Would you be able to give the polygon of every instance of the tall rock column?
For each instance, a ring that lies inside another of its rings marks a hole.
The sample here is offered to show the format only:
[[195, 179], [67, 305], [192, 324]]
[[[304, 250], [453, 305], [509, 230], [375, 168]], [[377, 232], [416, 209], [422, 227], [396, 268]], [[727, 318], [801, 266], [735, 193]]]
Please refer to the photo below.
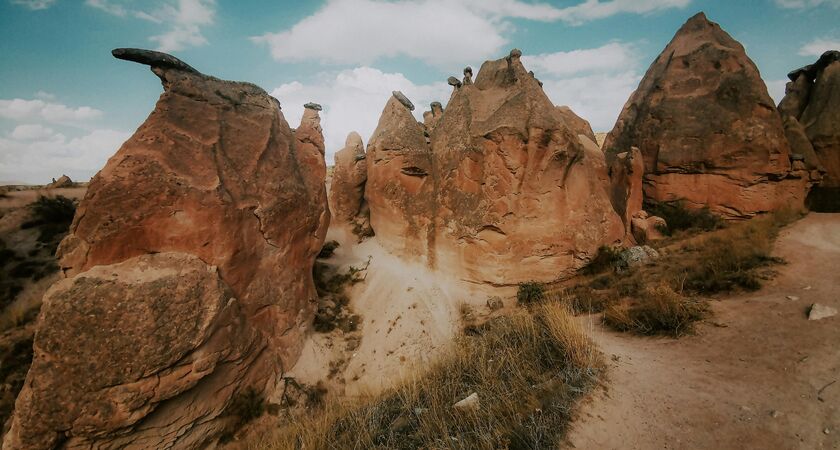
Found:
[[65, 279], [55, 284], [45, 296], [34, 343], [34, 360], [17, 402], [11, 429], [4, 441], [4, 449], [95, 448], [206, 448], [238, 422], [226, 409], [242, 395], [271, 393], [286, 368], [296, 361], [317, 300], [311, 269], [329, 223], [324, 182], [323, 142], [316, 113], [305, 115], [304, 122], [294, 135], [280, 111], [279, 103], [256, 85], [209, 78], [170, 55], [137, 49], [116, 49], [113, 56], [149, 65], [165, 88], [153, 112], [91, 182], [58, 253]]

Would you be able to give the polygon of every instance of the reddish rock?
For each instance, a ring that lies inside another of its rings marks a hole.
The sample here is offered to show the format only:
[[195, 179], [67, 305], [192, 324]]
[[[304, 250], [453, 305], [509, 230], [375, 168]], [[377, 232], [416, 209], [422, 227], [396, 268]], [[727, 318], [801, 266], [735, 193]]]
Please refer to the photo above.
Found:
[[357, 231], [357, 235], [364, 235], [363, 231], [369, 228], [369, 211], [364, 196], [365, 187], [367, 180], [367, 170], [366, 157], [361, 136], [355, 132], [351, 132], [346, 139], [345, 147], [335, 154], [335, 163], [329, 197], [333, 219], [333, 223], [350, 225], [352, 229]]
[[840, 188], [840, 51], [827, 52], [818, 62], [811, 66], [812, 74], [804, 73], [797, 79], [814, 76], [807, 103], [798, 121], [803, 125], [821, 165], [826, 169], [825, 177], [820, 183], [821, 188]]
[[45, 186], [46, 189], [51, 189], [71, 187], [73, 186], [73, 182], [67, 175], [63, 175], [57, 179], [53, 179], [53, 181]]
[[631, 219], [643, 208], [643, 190], [644, 162], [640, 150], [635, 147], [631, 147], [630, 151], [617, 154], [612, 158], [609, 166], [610, 188], [610, 197], [613, 207], [623, 221], [626, 233], [631, 233]]
[[368, 148], [368, 181], [365, 193], [371, 207], [371, 220], [378, 239], [390, 250], [406, 257], [422, 258], [431, 267], [473, 281], [506, 286], [530, 280], [553, 280], [567, 276], [588, 262], [600, 245], [622, 239], [621, 221], [611, 206], [607, 190], [608, 178], [603, 154], [594, 142], [583, 143], [548, 99], [536, 79], [529, 75], [519, 60], [519, 51], [513, 51], [509, 57], [484, 63], [473, 83], [457, 86], [426, 144], [422, 128], [396, 99], [389, 100]]
[[[49, 448], [59, 441], [66, 447], [201, 448], [211, 444], [233, 419], [220, 413], [234, 398], [249, 389], [269, 393], [300, 352], [303, 334], [312, 320], [317, 296], [310, 272], [329, 223], [324, 184], [323, 142], [316, 112], [308, 110], [296, 134], [289, 128], [276, 101], [258, 86], [206, 77], [175, 58], [152, 51], [115, 50], [116, 57], [150, 64], [165, 88], [152, 114], [92, 180], [68, 234], [57, 250], [66, 278], [48, 294], [36, 334], [33, 367], [18, 401], [14, 421], [3, 448]], [[80, 330], [71, 312], [87, 327]]]
[[780, 117], [755, 66], [739, 43], [701, 13], [687, 21], [647, 71], [638, 88], [627, 102], [612, 132], [607, 136], [604, 146], [608, 161], [635, 146], [639, 148], [645, 161], [644, 192], [646, 199], [656, 202], [682, 200], [686, 206], [699, 208], [707, 206], [714, 212], [728, 218], [741, 218], [787, 206], [802, 206], [809, 181], [796, 171], [792, 173], [788, 145]]
[[557, 111], [570, 129], [575, 133], [579, 135], [584, 135], [592, 141], [597, 143], [597, 140], [589, 122], [579, 116], [567, 106], [556, 106]]
[[630, 228], [633, 239], [636, 243], [640, 245], [665, 238], [663, 231], [667, 229], [667, 223], [663, 218], [656, 216], [649, 216], [647, 212], [643, 211], [637, 211], [631, 219], [631, 224]]
[[424, 118], [424, 124], [428, 132], [431, 132], [443, 114], [443, 109], [441, 103], [437, 102], [432, 102], [430, 105], [431, 110], [424, 112], [423, 116]]

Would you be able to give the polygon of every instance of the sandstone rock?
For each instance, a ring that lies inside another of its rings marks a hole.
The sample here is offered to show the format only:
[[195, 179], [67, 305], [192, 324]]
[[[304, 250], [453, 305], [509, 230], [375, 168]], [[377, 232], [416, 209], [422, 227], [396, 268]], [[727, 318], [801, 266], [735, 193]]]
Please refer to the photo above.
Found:
[[631, 233], [631, 220], [642, 210], [644, 197], [643, 190], [644, 162], [641, 152], [637, 147], [631, 147], [629, 151], [614, 155], [609, 164], [608, 170], [610, 181], [610, 199], [613, 207], [624, 223], [626, 233]]
[[428, 145], [422, 127], [400, 103], [389, 100], [368, 147], [368, 181], [365, 194], [371, 209], [371, 221], [379, 242], [391, 251], [407, 258], [418, 258], [431, 267], [473, 281], [506, 286], [532, 280], [547, 281], [568, 276], [587, 263], [601, 245], [622, 239], [623, 228], [609, 201], [607, 173], [603, 154], [594, 142], [584, 143], [566, 124], [536, 81], [530, 77], [518, 58], [510, 57], [484, 63], [473, 84], [454, 90], [444, 114], [431, 132]]
[[473, 72], [471, 67], [467, 66], [464, 70], [463, 72], [464, 76], [463, 81], [463, 85], [469, 85], [473, 83], [472, 80]]
[[649, 68], [638, 88], [627, 102], [612, 132], [607, 136], [604, 146], [608, 161], [635, 146], [639, 148], [645, 161], [644, 192], [646, 199], [658, 202], [682, 199], [686, 206], [698, 208], [708, 206], [713, 212], [728, 218], [743, 218], [782, 207], [803, 205], [808, 180], [791, 176], [789, 149], [780, 117], [755, 66], [739, 43], [701, 13], [688, 20]]
[[496, 311], [503, 308], [504, 304], [501, 298], [497, 296], [493, 296], [488, 298], [486, 304], [488, 308], [492, 311]]
[[646, 214], [636, 214], [631, 221], [631, 229], [632, 235], [636, 243], [641, 244], [663, 239], [665, 237], [662, 231], [667, 229], [667, 224], [664, 218], [656, 216], [649, 216]]
[[440, 102], [432, 102], [430, 105], [431, 110], [424, 112], [424, 124], [428, 132], [432, 131], [443, 114], [443, 108]]
[[[4, 448], [50, 448], [58, 441], [66, 448], [91, 447], [203, 448], [209, 445], [235, 420], [221, 413], [233, 397], [248, 389], [270, 393], [286, 369], [296, 361], [302, 345], [302, 335], [312, 322], [317, 295], [310, 273], [315, 257], [321, 249], [329, 220], [324, 183], [323, 143], [317, 111], [307, 108], [300, 128], [293, 134], [274, 99], [257, 86], [207, 77], [169, 55], [131, 49], [114, 51], [115, 56], [149, 63], [165, 88], [154, 111], [90, 183], [68, 234], [57, 251], [65, 279], [51, 291], [39, 322], [33, 368], [21, 394]], [[73, 336], [84, 336], [84, 343], [61, 343]], [[70, 314], [81, 314], [77, 320], [67, 319]]]
[[[4, 443], [4, 448], [49, 449], [64, 444], [65, 448], [142, 446], [148, 448], [197, 448], [203, 443], [204, 435], [218, 433], [229, 419], [222, 417], [224, 409], [237, 392], [239, 383], [266, 384], [271, 373], [267, 360], [259, 361], [255, 371], [249, 369], [259, 355], [252, 350], [261, 342], [256, 329], [243, 326], [245, 320], [239, 304], [214, 267], [208, 266], [197, 257], [179, 253], [160, 253], [130, 258], [119, 264], [97, 266], [72, 278], [59, 281], [45, 295], [34, 345], [35, 357], [18, 400], [12, 428]], [[194, 428], [180, 437], [177, 432], [188, 427]]]
[[829, 56], [825, 58], [828, 62], [823, 65], [817, 63], [815, 76], [807, 104], [799, 120], [804, 127], [807, 135], [820, 162], [826, 171], [824, 179], [820, 183], [820, 188], [840, 188], [840, 52], [826, 52], [830, 55], [834, 54], [838, 55], [836, 60]]
[[785, 116], [783, 121], [784, 123], [786, 137], [790, 145], [792, 154], [790, 156], [791, 161], [801, 160], [805, 170], [815, 170], [822, 174], [826, 171], [822, 165], [806, 133], [805, 129], [799, 121], [794, 116]]
[[584, 135], [592, 141], [597, 142], [595, 134], [592, 129], [590, 123], [576, 114], [567, 106], [557, 106], [556, 109], [566, 123], [567, 126], [575, 133], [579, 135]]
[[307, 102], [309, 103], [304, 104], [304, 108], [307, 109], [312, 109], [318, 111], [322, 111], [322, 107], [320, 104], [312, 102]]
[[808, 316], [808, 320], [819, 320], [827, 318], [832, 317], [838, 314], [838, 309], [825, 305], [817, 303], [814, 303], [810, 308]]
[[470, 395], [454, 404], [453, 408], [460, 411], [478, 411], [480, 408], [480, 399], [477, 393], [473, 392]]
[[451, 86], [455, 87], [456, 89], [461, 87], [462, 86], [462, 82], [455, 77], [451, 76], [447, 79], [447, 83]]
[[369, 228], [369, 211], [364, 196], [365, 187], [367, 180], [367, 161], [361, 137], [357, 132], [351, 132], [346, 139], [345, 147], [335, 154], [335, 163], [329, 197], [333, 220], [339, 223], [348, 224], [355, 230], [363, 230]]
[[53, 179], [53, 181], [45, 186], [46, 189], [51, 189], [71, 187], [73, 186], [73, 181], [67, 175], [63, 175], [57, 179]]

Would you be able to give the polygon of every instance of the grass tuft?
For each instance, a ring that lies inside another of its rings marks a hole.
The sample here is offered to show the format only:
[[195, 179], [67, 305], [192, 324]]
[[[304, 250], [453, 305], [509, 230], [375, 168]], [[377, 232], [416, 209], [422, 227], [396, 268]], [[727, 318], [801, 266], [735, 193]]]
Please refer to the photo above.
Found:
[[[476, 328], [473, 334], [459, 336], [444, 356], [421, 374], [378, 396], [329, 403], [323, 410], [305, 415], [273, 433], [251, 442], [251, 449], [406, 449], [429, 448], [465, 449], [527, 449], [555, 447], [567, 430], [576, 400], [597, 381], [602, 368], [601, 357], [567, 307], [555, 302], [545, 302], [507, 316], [498, 317]], [[479, 397], [479, 408], [466, 411], [453, 408], [453, 404], [476, 392]]]
[[642, 298], [628, 304], [624, 303], [611, 304], [604, 312], [604, 323], [619, 331], [628, 331], [644, 335], [664, 334], [679, 337], [693, 332], [694, 323], [708, 316], [709, 310], [707, 303], [702, 301], [687, 298], [674, 291], [670, 286], [663, 284], [653, 288], [647, 288]]
[[527, 305], [541, 301], [545, 299], [545, 286], [541, 283], [533, 281], [521, 283], [519, 286], [517, 293], [517, 300], [520, 305]]
[[704, 208], [697, 210], [686, 208], [682, 201], [676, 201], [672, 202], [647, 203], [644, 208], [649, 214], [663, 218], [667, 222], [668, 227], [658, 230], [669, 237], [673, 232], [683, 230], [710, 231], [718, 229], [724, 226], [724, 220], [710, 212], [709, 208]]

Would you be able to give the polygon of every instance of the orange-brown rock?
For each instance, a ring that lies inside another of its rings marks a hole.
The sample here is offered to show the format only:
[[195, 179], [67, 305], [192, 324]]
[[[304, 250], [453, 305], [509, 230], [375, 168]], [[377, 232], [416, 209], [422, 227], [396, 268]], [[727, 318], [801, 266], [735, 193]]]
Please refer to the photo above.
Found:
[[365, 187], [367, 180], [367, 171], [366, 156], [361, 136], [355, 132], [351, 132], [346, 139], [345, 146], [334, 155], [335, 165], [333, 169], [333, 176], [329, 194], [329, 201], [334, 223], [347, 224], [355, 230], [362, 230], [369, 227], [369, 213], [364, 196]]
[[223, 412], [234, 399], [251, 389], [270, 393], [299, 354], [302, 334], [312, 321], [317, 296], [311, 274], [313, 262], [322, 245], [329, 221], [324, 184], [323, 142], [316, 112], [308, 110], [296, 134], [289, 128], [276, 101], [256, 85], [209, 78], [169, 55], [134, 49], [118, 49], [113, 55], [150, 65], [165, 89], [151, 115], [92, 180], [67, 236], [57, 251], [65, 277], [47, 296], [36, 334], [33, 366], [18, 400], [12, 426], [4, 444], [5, 449], [76, 448], [205, 448], [235, 420]]
[[644, 193], [647, 200], [656, 202], [682, 200], [686, 206], [698, 208], [708, 206], [713, 212], [729, 218], [741, 218], [789, 205], [801, 207], [809, 180], [799, 171], [792, 171], [788, 145], [780, 117], [755, 66], [739, 43], [701, 13], [688, 20], [649, 68], [637, 89], [625, 105], [613, 130], [607, 137], [603, 147], [609, 160], [635, 146], [639, 148], [645, 161]]
[[631, 233], [631, 219], [643, 208], [643, 190], [644, 162], [640, 150], [632, 146], [629, 151], [617, 154], [611, 159], [608, 170], [610, 179], [610, 197], [613, 207], [623, 221], [626, 233]]
[[667, 229], [667, 223], [663, 218], [656, 216], [650, 216], [647, 212], [640, 210], [635, 213], [631, 219], [631, 224], [630, 229], [634, 241], [640, 245], [653, 241], [665, 238], [663, 231]]
[[372, 224], [378, 239], [391, 250], [407, 257], [419, 257], [432, 267], [473, 281], [507, 286], [529, 280], [551, 280], [567, 276], [587, 262], [602, 244], [620, 240], [623, 235], [621, 221], [609, 203], [607, 172], [603, 154], [594, 142], [585, 145], [553, 106], [536, 79], [529, 75], [521, 63], [516, 49], [507, 58], [484, 62], [473, 84], [457, 86], [426, 144], [423, 127], [414, 120], [408, 109], [392, 98], [388, 103], [368, 147], [369, 169], [366, 197], [370, 203]]
[[579, 135], [584, 135], [592, 141], [597, 143], [597, 140], [589, 122], [579, 116], [568, 106], [556, 106], [557, 111], [566, 123], [567, 126], [575, 133]]
[[443, 113], [443, 109], [441, 103], [437, 102], [432, 102], [430, 105], [430, 111], [424, 112], [423, 116], [424, 120], [424, 124], [428, 132], [432, 131], [439, 120]]

